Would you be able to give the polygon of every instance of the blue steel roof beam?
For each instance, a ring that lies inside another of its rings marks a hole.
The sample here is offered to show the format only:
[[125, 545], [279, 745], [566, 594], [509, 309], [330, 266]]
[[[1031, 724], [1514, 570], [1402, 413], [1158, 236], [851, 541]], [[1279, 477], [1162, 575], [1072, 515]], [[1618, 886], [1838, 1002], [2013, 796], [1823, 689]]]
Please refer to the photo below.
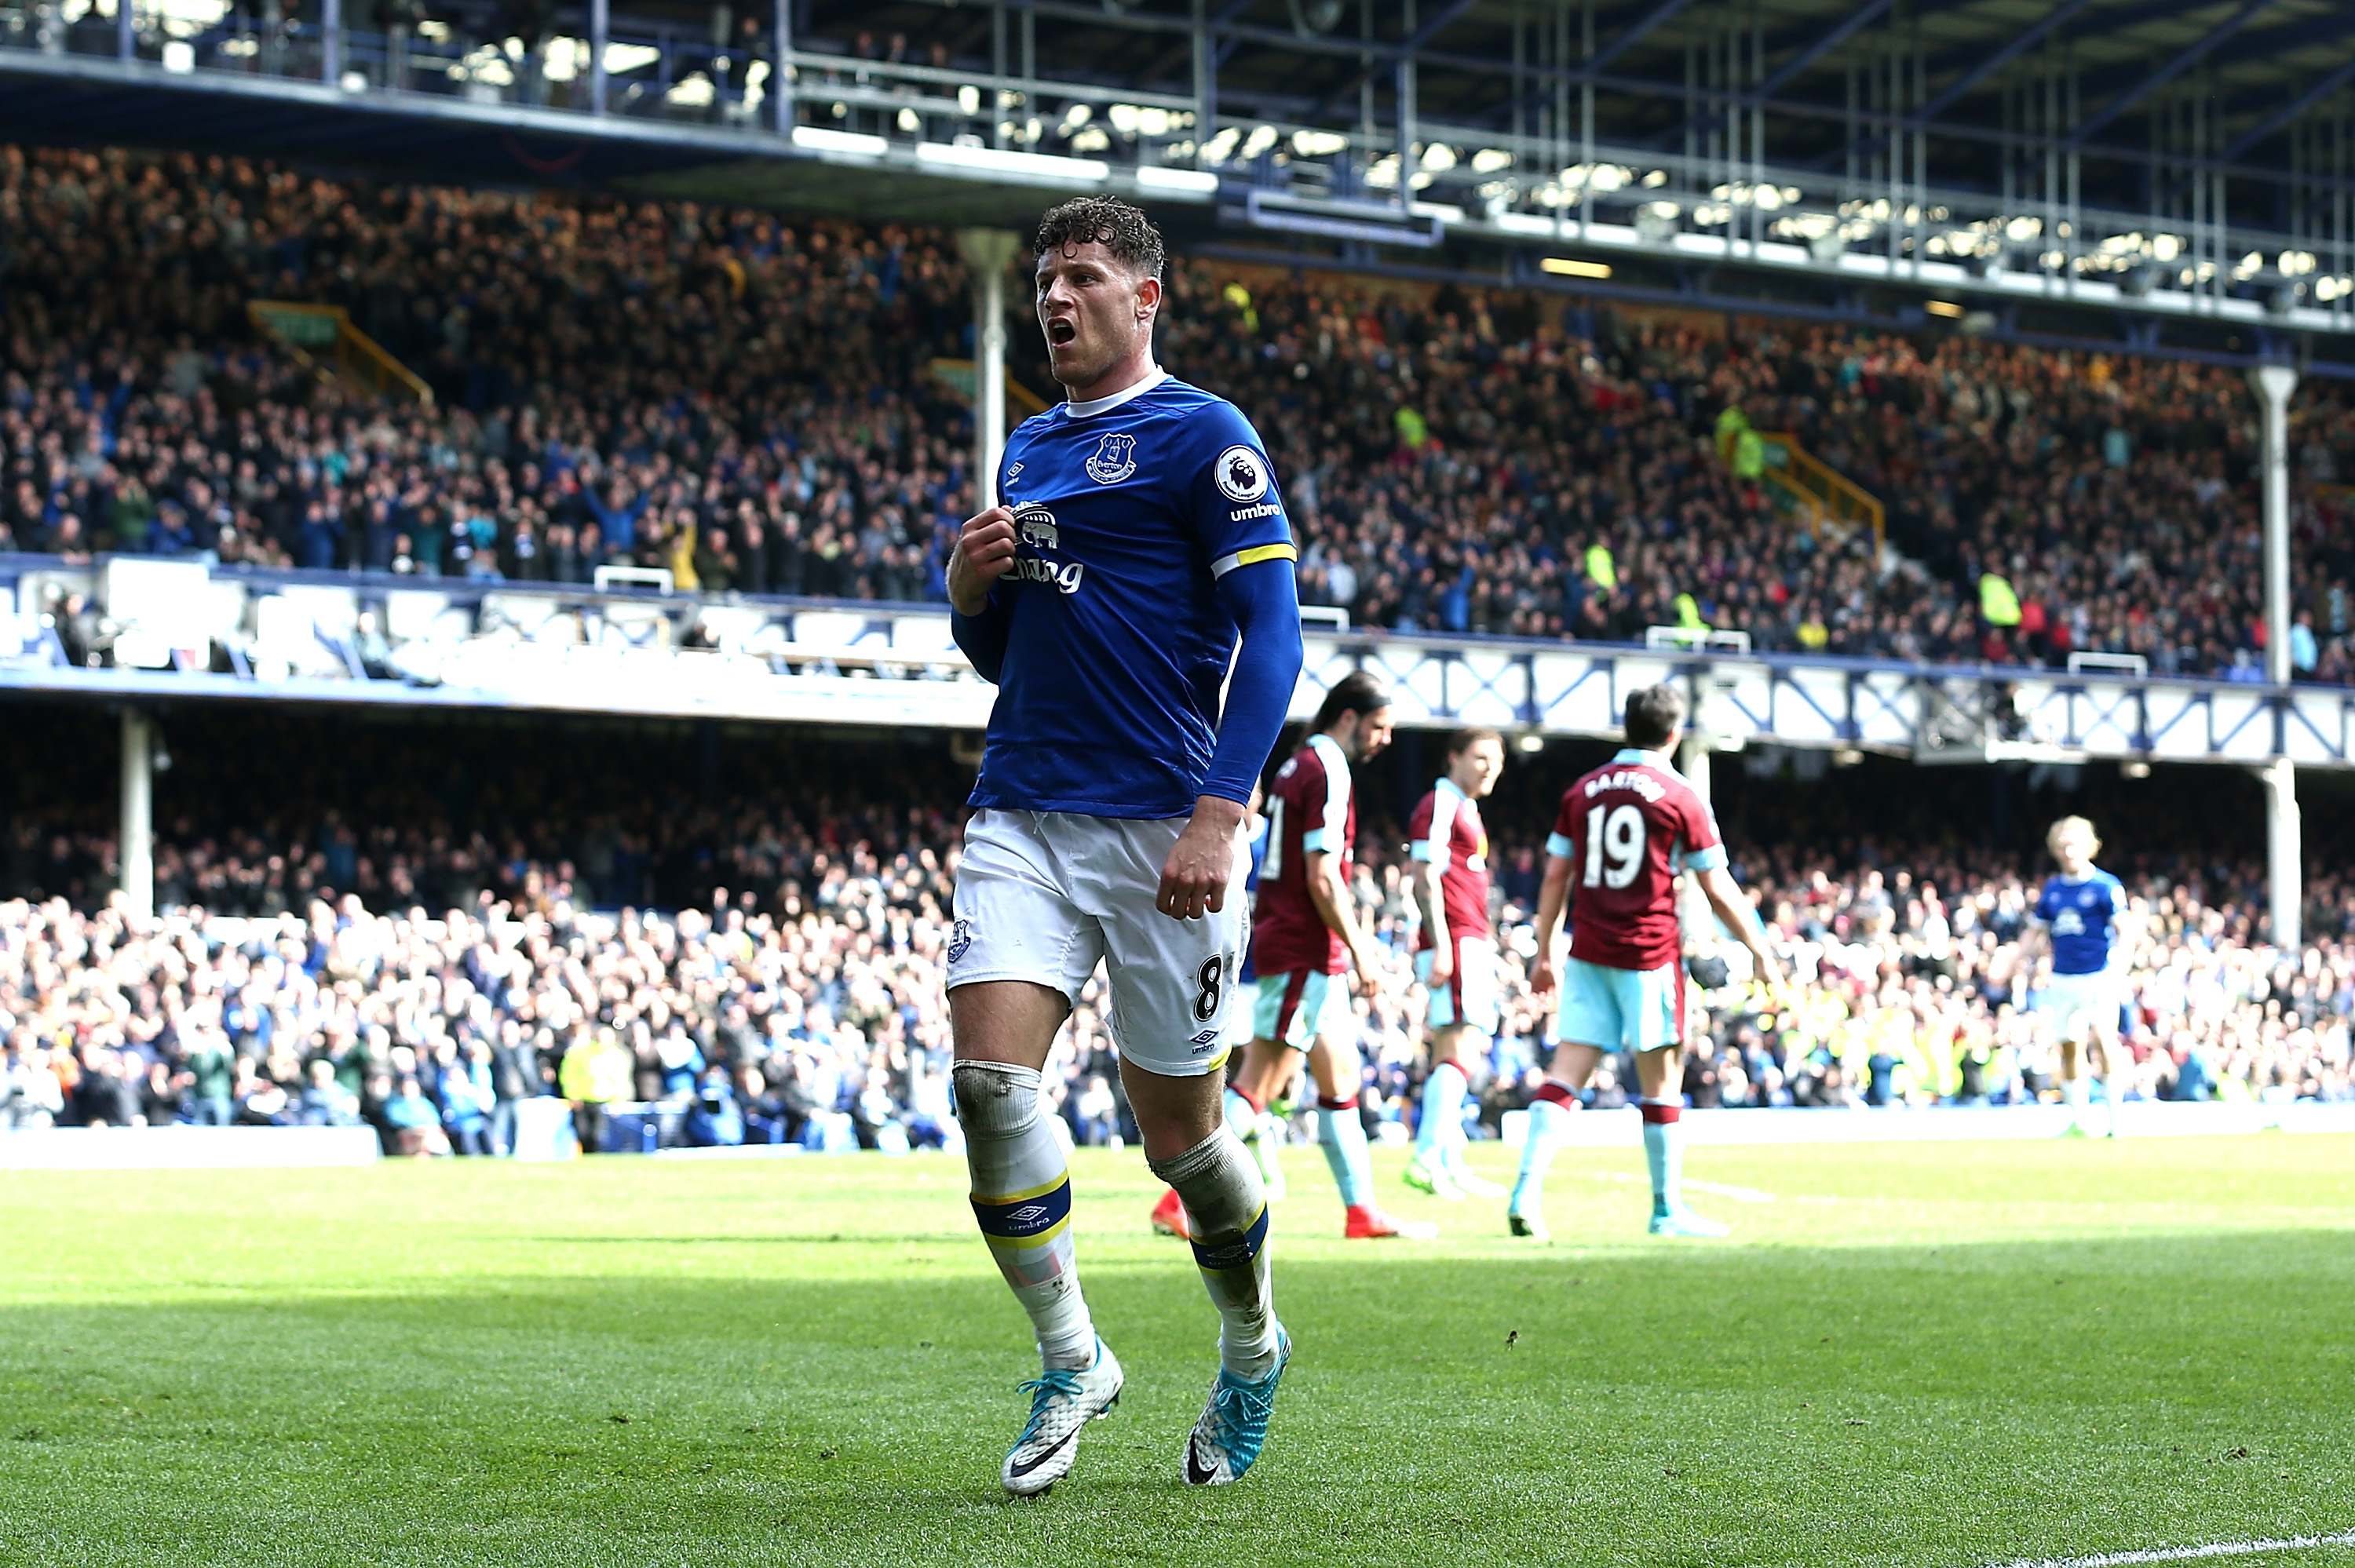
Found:
[[[1409, 54], [1418, 50], [1472, 8], [1480, 0], [1449, 0], [1437, 16], [1421, 26], [1404, 41], [1403, 48]], [[1312, 122], [1334, 103], [1354, 92], [1379, 73], [1362, 69], [1322, 96], [1306, 111], [1304, 117]]]
[[2249, 21], [2275, 4], [2277, 0], [2246, 0], [2237, 10], [2160, 69], [2118, 96], [2090, 119], [2083, 122], [2063, 144], [2073, 150], [2083, 147], [2092, 137], [2147, 96], [2202, 61], [2217, 47], [2239, 33]]
[[1582, 66], [1581, 74], [1591, 75], [1603, 71], [1623, 53], [1685, 9], [1692, 0], [1660, 0], [1659, 4], [1623, 32]]
[[2060, 7], [2026, 29], [1999, 49], [1981, 60], [1939, 93], [1913, 116], [1912, 123], [1918, 127], [1926, 126], [1983, 80], [2033, 47], [2087, 7], [2092, 0], [2067, 0]]
[[1761, 101], [1776, 92], [1829, 52], [1889, 10], [1895, 0], [1871, 0], [1802, 49], [1770, 76], [1749, 95], [1752, 101]]
[[2275, 111], [2228, 146], [2220, 156], [2221, 163], [2232, 164], [2278, 131], [2355, 79], [2355, 59], [2351, 59], [2324, 78], [2287, 105]]
[[[1209, 20], [1213, 32], [1221, 26], [1231, 22], [1252, 4], [1253, 0], [1231, 0]], [[1214, 47], [1212, 53], [1213, 68], [1224, 64], [1243, 40], [1239, 37], [1231, 37], [1222, 45]]]
[[[2324, 16], [2267, 27], [2253, 27], [2211, 51], [2206, 63], [2218, 68], [2258, 62], [2276, 66], [2285, 57], [2302, 50], [2330, 47], [2355, 36], [2355, 5]], [[2141, 81], [2149, 70], [2146, 60], [2115, 63], [2081, 72], [2078, 84], [2081, 99], [2097, 101]], [[2277, 101], [2280, 93], [2296, 88], [2296, 80], [2269, 85], [2264, 95]], [[2279, 67], [2302, 78], [2294, 68]]]

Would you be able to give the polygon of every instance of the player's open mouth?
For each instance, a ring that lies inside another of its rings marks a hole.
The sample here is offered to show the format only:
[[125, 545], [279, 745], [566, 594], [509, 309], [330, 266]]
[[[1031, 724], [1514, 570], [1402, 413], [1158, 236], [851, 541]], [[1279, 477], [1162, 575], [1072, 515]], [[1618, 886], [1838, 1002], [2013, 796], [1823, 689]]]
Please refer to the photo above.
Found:
[[1054, 345], [1069, 344], [1076, 339], [1076, 325], [1068, 319], [1055, 318], [1047, 323], [1046, 333], [1049, 343]]

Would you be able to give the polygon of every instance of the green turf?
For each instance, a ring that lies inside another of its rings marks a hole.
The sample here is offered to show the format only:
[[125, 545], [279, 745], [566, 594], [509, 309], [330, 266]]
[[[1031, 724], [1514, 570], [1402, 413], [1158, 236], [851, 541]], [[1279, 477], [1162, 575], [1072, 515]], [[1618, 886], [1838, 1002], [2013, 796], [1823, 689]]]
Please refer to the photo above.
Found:
[[[1407, 1194], [1385, 1156], [1382, 1191], [1448, 1231], [1437, 1245], [1347, 1244], [1316, 1151], [1290, 1151], [1295, 1195], [1277, 1211], [1277, 1304], [1298, 1345], [1263, 1461], [1240, 1488], [1198, 1494], [1178, 1484], [1178, 1446], [1210, 1378], [1213, 1319], [1181, 1248], [1145, 1231], [1152, 1189], [1135, 1153], [1080, 1158], [1082, 1277], [1131, 1379], [1118, 1414], [1089, 1430], [1076, 1470], [1049, 1499], [1010, 1504], [995, 1478], [1034, 1365], [1021, 1321], [972, 1232], [960, 1161], [929, 1157], [699, 1165], [617, 1160], [549, 1168], [469, 1162], [330, 1172], [0, 1176], [0, 1564], [166, 1564], [1268, 1563], [1950, 1564], [2355, 1529], [2355, 1139], [2266, 1139], [1697, 1151], [1692, 1175], [1774, 1193], [1774, 1202], [1697, 1200], [1739, 1227], [1732, 1243], [1651, 1242], [1635, 1153], [1565, 1151], [1555, 1169], [1551, 1247], [1504, 1240], [1498, 1204], [1444, 1205]], [[2274, 1561], [2345, 1566], [2355, 1553], [2313, 1551]]]

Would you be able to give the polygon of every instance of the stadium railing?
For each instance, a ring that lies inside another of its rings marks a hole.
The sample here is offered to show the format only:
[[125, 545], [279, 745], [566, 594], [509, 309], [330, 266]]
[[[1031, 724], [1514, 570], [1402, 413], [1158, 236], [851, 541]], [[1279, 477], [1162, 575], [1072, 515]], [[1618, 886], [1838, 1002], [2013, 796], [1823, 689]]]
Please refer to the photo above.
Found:
[[[634, 588], [212, 566], [198, 560], [114, 556], [75, 566], [50, 556], [0, 555], [0, 687], [118, 700], [135, 695], [408, 704], [974, 729], [985, 726], [994, 694], [954, 645], [944, 606], [662, 592]], [[1692, 688], [1700, 732], [1727, 749], [1754, 743], [1846, 751], [1865, 748], [1926, 760], [2006, 759], [2258, 762], [2286, 756], [2302, 768], [2355, 767], [2355, 687], [2247, 683], [2034, 667], [1934, 665], [1854, 658], [1399, 632], [1305, 624], [1306, 660], [1292, 714], [1305, 719], [1335, 679], [1365, 666], [1391, 686], [1401, 723], [1427, 728], [1482, 724], [1527, 736], [1616, 736], [1624, 693], [1670, 679]]]

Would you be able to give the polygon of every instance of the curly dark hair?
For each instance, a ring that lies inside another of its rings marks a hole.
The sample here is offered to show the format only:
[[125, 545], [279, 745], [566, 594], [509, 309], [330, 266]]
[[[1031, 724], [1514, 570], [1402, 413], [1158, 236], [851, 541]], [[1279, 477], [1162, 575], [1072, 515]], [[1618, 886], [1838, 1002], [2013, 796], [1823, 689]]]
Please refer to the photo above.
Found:
[[1117, 199], [1084, 196], [1060, 204], [1043, 214], [1034, 241], [1034, 252], [1042, 255], [1050, 250], [1101, 241], [1114, 260], [1138, 277], [1162, 278], [1167, 253], [1162, 235], [1139, 208]]

